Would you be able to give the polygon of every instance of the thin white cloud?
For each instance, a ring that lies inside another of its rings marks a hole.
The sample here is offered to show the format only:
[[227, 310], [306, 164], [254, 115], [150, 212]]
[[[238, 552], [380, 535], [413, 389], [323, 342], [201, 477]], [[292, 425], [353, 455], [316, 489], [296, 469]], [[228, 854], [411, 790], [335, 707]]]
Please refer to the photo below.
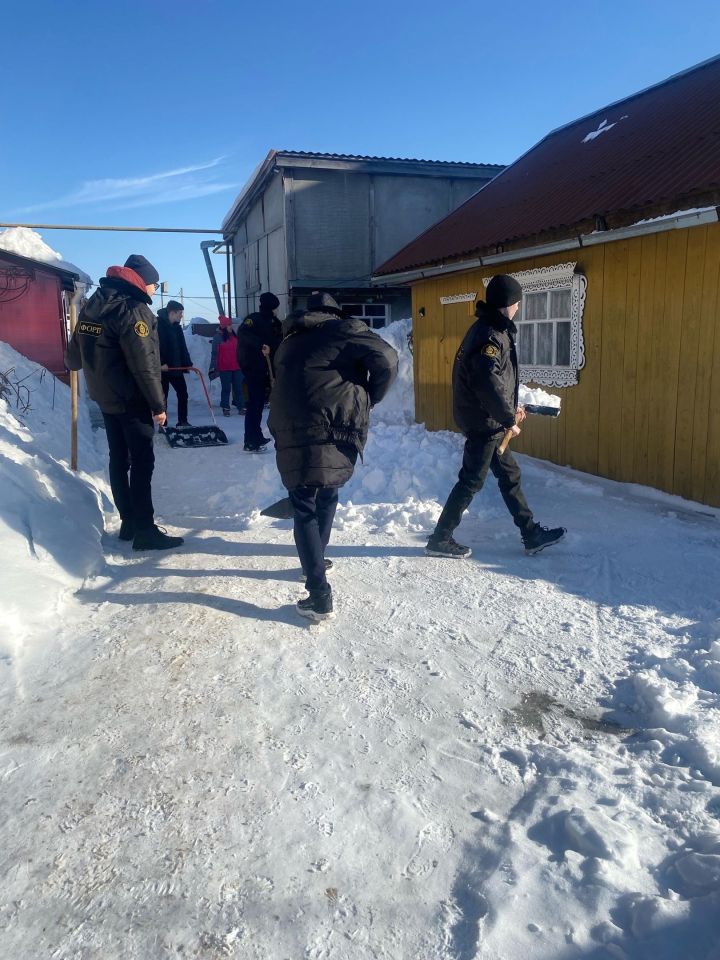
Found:
[[236, 188], [236, 184], [221, 183], [213, 180], [213, 175], [207, 175], [224, 161], [224, 156], [207, 162], [140, 177], [126, 178], [109, 178], [86, 181], [77, 190], [56, 199], [24, 207], [18, 212], [23, 214], [78, 206], [99, 206], [114, 210], [154, 205], [193, 199]]

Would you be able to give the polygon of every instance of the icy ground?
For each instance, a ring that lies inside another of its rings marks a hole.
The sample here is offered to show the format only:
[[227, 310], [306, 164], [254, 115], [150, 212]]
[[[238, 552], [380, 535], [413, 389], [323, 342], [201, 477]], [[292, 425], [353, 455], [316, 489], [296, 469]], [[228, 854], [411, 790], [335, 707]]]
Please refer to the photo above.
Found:
[[[30, 450], [31, 416], [13, 441], [6, 409], [5, 459], [26, 477], [27, 501], [0, 511], [0, 560], [24, 572], [12, 584], [27, 617], [0, 646], [0, 955], [8, 960], [153, 960], [163, 958], [270, 960], [716, 960], [720, 957], [720, 523], [717, 511], [522, 458], [526, 494], [540, 522], [567, 525], [567, 540], [542, 554], [527, 558], [493, 483], [478, 497], [457, 535], [474, 549], [468, 562], [425, 558], [423, 544], [459, 466], [460, 438], [397, 422], [375, 424], [365, 459], [343, 496], [331, 548], [337, 620], [310, 628], [293, 610], [303, 592], [289, 523], [262, 519], [256, 510], [282, 495], [272, 457], [242, 454], [242, 417], [220, 419], [233, 443], [218, 449], [172, 450], [158, 436], [155, 502], [161, 521], [187, 538], [184, 548], [167, 554], [137, 554], [117, 540], [117, 518], [108, 513], [93, 573], [92, 534], [105, 488], [101, 477], [76, 479]], [[42, 525], [72, 487], [71, 526], [41, 550]], [[46, 602], [56, 567], [65, 578], [52, 605]], [[201, 406], [193, 402], [191, 420], [208, 422]], [[71, 564], [77, 550], [87, 559], [77, 570]]]

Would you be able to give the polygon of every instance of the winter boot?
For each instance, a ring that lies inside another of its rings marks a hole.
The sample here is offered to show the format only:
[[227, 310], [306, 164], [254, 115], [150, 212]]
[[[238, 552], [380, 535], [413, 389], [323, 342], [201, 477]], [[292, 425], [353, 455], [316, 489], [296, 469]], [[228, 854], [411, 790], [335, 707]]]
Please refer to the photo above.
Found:
[[[333, 562], [325, 557], [324, 562], [325, 571], [327, 572], [333, 569]], [[305, 572], [301, 569], [298, 579], [301, 581], [305, 581], [307, 578]]]
[[231, 414], [231, 412], [229, 408], [223, 408], [222, 412], [225, 417], [229, 417]]
[[272, 442], [272, 438], [270, 437], [265, 437], [263, 436], [258, 442], [258, 447], [263, 447], [268, 444]]
[[431, 536], [427, 543], [425, 553], [429, 556], [442, 557], [458, 559], [468, 558], [472, 552], [469, 547], [457, 543], [453, 537], [449, 536], [441, 539]]
[[317, 622], [332, 618], [335, 616], [333, 609], [332, 591], [328, 589], [327, 591], [310, 591], [308, 597], [299, 601], [296, 605], [297, 612], [307, 618]]
[[160, 550], [169, 549], [181, 546], [185, 542], [182, 537], [168, 535], [164, 529], [154, 525], [149, 528], [137, 531], [134, 538], [133, 545], [133, 550]]
[[135, 533], [135, 527], [134, 522], [130, 517], [122, 519], [118, 537], [122, 541], [129, 541], [133, 540]]
[[523, 535], [522, 540], [527, 554], [534, 554], [560, 541], [566, 533], [566, 529], [562, 527], [554, 528], [549, 528], [536, 524], [529, 531]]

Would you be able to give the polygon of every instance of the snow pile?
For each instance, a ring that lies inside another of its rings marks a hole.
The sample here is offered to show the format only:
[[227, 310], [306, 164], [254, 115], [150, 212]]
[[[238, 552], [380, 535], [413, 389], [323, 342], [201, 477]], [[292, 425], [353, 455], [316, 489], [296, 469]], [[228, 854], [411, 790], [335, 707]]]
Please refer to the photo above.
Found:
[[25, 640], [57, 618], [63, 596], [79, 587], [85, 578], [102, 566], [101, 536], [104, 528], [100, 496], [105, 487], [98, 474], [103, 464], [96, 450], [87, 412], [81, 404], [79, 430], [79, 460], [84, 469], [77, 475], [69, 471], [70, 421], [70, 392], [68, 387], [6, 345], [0, 342], [0, 369], [17, 388], [5, 390], [0, 405], [0, 564], [3, 574], [0, 596], [0, 622], [4, 625], [0, 642], [0, 662], [19, 656]]
[[[211, 382], [208, 375], [212, 346], [212, 338], [192, 334], [190, 325], [184, 327], [184, 335], [193, 366], [200, 370], [214, 406], [219, 406], [220, 390], [220, 383], [218, 378]], [[200, 378], [197, 373], [189, 372], [185, 375], [190, 401], [198, 404], [204, 408], [203, 415], [210, 423], [211, 419], [207, 406], [207, 402]], [[174, 391], [171, 387], [168, 403], [172, 406], [174, 402]]]
[[51, 264], [56, 267], [78, 274], [81, 282], [88, 286], [92, 284], [92, 278], [75, 265], [63, 259], [62, 255], [45, 243], [40, 235], [31, 229], [22, 227], [15, 227], [0, 231], [0, 249], [28, 259]]
[[393, 322], [386, 327], [375, 331], [397, 351], [399, 360], [397, 379], [386, 396], [373, 412], [373, 423], [405, 425], [414, 424], [415, 418], [413, 355], [410, 350], [409, 339], [412, 334], [412, 319], [404, 319]]
[[561, 404], [561, 398], [556, 395], [550, 394], [539, 388], [530, 388], [523, 384], [519, 385], [519, 399], [518, 401], [520, 405], [533, 405], [560, 408]]

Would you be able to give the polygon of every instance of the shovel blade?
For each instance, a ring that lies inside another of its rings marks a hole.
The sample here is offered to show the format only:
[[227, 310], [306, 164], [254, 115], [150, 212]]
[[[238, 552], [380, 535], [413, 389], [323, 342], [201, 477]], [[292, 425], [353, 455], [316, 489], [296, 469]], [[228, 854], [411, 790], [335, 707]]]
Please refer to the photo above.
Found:
[[170, 446], [174, 448], [193, 448], [198, 447], [221, 446], [228, 444], [228, 437], [218, 426], [204, 426], [202, 427], [164, 428], [163, 433]]
[[286, 497], [272, 504], [261, 511], [261, 516], [265, 516], [277, 519], [292, 519], [294, 515], [292, 504], [289, 498]]

